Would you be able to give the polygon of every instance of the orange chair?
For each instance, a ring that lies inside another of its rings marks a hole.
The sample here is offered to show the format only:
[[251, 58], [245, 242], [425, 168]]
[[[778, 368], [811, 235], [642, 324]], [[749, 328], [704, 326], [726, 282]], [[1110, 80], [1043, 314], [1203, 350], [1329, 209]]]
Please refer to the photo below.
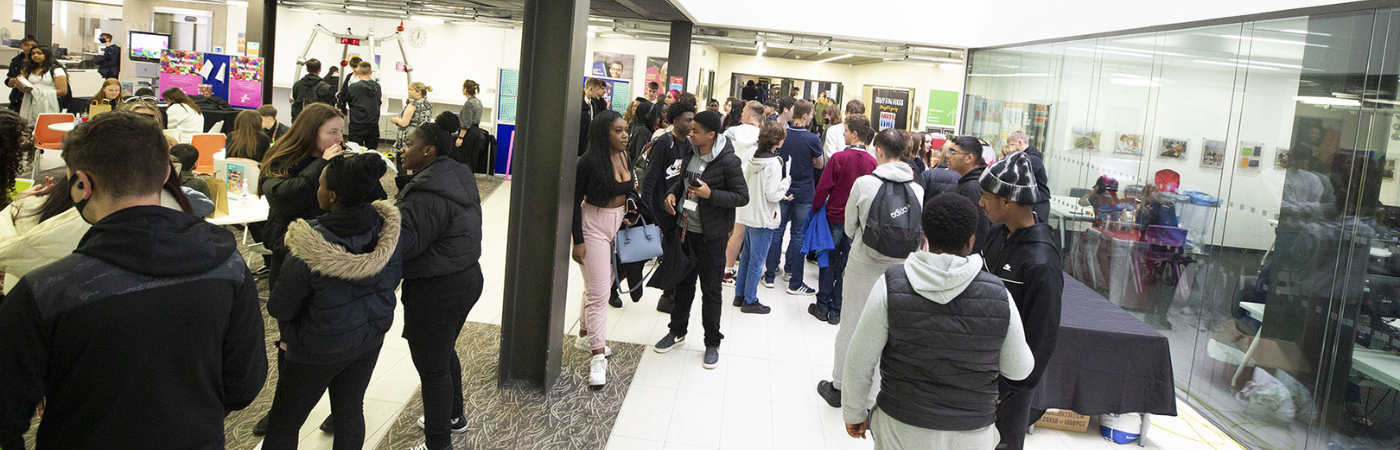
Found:
[[72, 123], [74, 119], [74, 115], [63, 113], [52, 113], [48, 114], [40, 114], [36, 121], [36, 126], [34, 132], [35, 146], [42, 149], [53, 150], [60, 150], [62, 137], [67, 133], [64, 131], [56, 131], [49, 128], [50, 125], [61, 123]]
[[222, 134], [197, 134], [192, 137], [191, 144], [198, 150], [199, 156], [196, 165], [193, 171], [201, 173], [213, 173], [214, 165], [214, 155], [224, 149], [226, 136]]

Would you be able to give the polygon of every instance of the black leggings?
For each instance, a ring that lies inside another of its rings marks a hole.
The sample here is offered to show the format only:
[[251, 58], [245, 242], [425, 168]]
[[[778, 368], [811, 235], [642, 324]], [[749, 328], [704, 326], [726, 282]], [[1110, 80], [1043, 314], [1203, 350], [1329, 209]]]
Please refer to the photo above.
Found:
[[428, 450], [438, 450], [451, 447], [451, 419], [464, 416], [461, 367], [456, 348], [457, 339], [469, 312], [481, 295], [484, 281], [479, 264], [456, 274], [427, 278], [406, 279], [403, 284], [402, 299], [404, 306], [404, 338], [408, 341], [412, 360], [420, 376], [425, 424], [425, 436]]
[[333, 449], [338, 450], [358, 449], [363, 447], [366, 433], [363, 414], [363, 399], [382, 346], [377, 346], [350, 360], [333, 364], [304, 364], [288, 360], [281, 349], [278, 353], [278, 379], [272, 405], [268, 415], [268, 428], [262, 449], [297, 449], [299, 430], [324, 393], [329, 390], [330, 400], [335, 429]]

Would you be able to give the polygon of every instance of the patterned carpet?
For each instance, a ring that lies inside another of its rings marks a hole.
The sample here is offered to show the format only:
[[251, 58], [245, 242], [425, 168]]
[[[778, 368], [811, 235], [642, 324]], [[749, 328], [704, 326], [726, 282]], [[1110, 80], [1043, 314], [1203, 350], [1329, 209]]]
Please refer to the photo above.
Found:
[[[465, 408], [470, 431], [461, 435], [454, 435], [454, 447], [458, 450], [475, 449], [604, 449], [646, 346], [611, 341], [614, 352], [609, 364], [608, 384], [598, 390], [590, 390], [587, 384], [589, 354], [572, 348], [572, 337], [565, 339], [561, 374], [549, 393], [498, 388], [499, 329], [496, 325], [468, 322], [459, 338], [458, 347], [463, 369]], [[424, 441], [422, 431], [415, 423], [423, 411], [420, 392], [415, 393], [375, 450], [394, 450], [410, 448]]]

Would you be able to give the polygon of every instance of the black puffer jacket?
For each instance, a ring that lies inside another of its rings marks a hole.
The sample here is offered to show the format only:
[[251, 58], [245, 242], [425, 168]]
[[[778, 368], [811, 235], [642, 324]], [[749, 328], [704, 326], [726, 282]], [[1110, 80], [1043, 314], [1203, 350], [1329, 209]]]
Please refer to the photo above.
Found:
[[280, 339], [287, 346], [286, 357], [293, 361], [308, 364], [332, 364], [349, 360], [381, 344], [393, 320], [393, 311], [397, 302], [395, 291], [401, 278], [400, 238], [400, 212], [385, 200], [369, 205], [362, 205], [324, 214], [312, 221], [299, 220], [291, 225], [287, 233], [286, 242], [291, 252], [283, 266], [277, 285], [272, 291], [267, 302], [268, 313], [279, 321]]
[[[982, 194], [980, 183], [980, 178], [986, 167], [978, 167], [959, 179], [957, 185], [957, 192], [972, 201], [974, 205], [979, 205]], [[980, 253], [986, 246], [991, 225], [983, 209], [979, 206], [976, 210], [978, 214], [978, 226], [973, 249], [973, 253]], [[930, 198], [926, 192], [926, 198]]]
[[924, 198], [929, 199], [946, 192], [956, 192], [959, 182], [960, 177], [958, 173], [946, 168], [935, 167], [926, 170], [919, 174], [918, 182], [924, 190]]
[[1001, 278], [1014, 301], [1021, 316], [1027, 342], [1034, 356], [1035, 365], [1030, 375], [1023, 380], [1001, 380], [1014, 391], [1030, 390], [1036, 386], [1055, 348], [1059, 329], [1063, 288], [1062, 256], [1056, 244], [1053, 230], [1045, 222], [1011, 232], [1005, 224], [999, 223], [991, 227], [983, 255], [986, 271]]
[[[737, 208], [748, 204], [749, 196], [741, 163], [731, 143], [722, 135], [717, 135], [714, 150], [719, 152], [718, 156], [706, 165], [700, 179], [712, 189], [708, 199], [695, 197], [701, 218], [703, 234], [707, 240], [726, 239], [733, 230]], [[677, 226], [684, 226], [679, 217], [684, 215], [683, 205], [688, 193], [688, 186], [681, 176], [672, 186], [669, 194], [676, 196]], [[683, 174], [691, 159], [700, 157], [693, 151], [682, 160], [681, 168]]]
[[481, 253], [482, 229], [481, 203], [477, 184], [471, 169], [446, 156], [439, 156], [427, 167], [412, 175], [406, 175], [396, 178], [399, 189], [397, 205], [403, 217], [401, 242], [404, 258], [404, 278], [410, 279], [431, 277], [457, 273], [477, 264]]

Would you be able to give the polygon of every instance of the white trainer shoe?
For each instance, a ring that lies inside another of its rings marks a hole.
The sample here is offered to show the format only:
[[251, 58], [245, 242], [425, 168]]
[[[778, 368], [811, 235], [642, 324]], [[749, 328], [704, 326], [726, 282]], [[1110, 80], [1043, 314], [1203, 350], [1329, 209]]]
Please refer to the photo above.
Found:
[[598, 387], [606, 384], [606, 374], [608, 365], [608, 361], [605, 355], [595, 355], [590, 359], [589, 382], [590, 387]]
[[[589, 342], [587, 337], [582, 336], [578, 336], [575, 341], [575, 347], [580, 350], [588, 352], [592, 351], [591, 345]], [[605, 356], [610, 358], [613, 354], [610, 347], [610, 346], [605, 346]]]

